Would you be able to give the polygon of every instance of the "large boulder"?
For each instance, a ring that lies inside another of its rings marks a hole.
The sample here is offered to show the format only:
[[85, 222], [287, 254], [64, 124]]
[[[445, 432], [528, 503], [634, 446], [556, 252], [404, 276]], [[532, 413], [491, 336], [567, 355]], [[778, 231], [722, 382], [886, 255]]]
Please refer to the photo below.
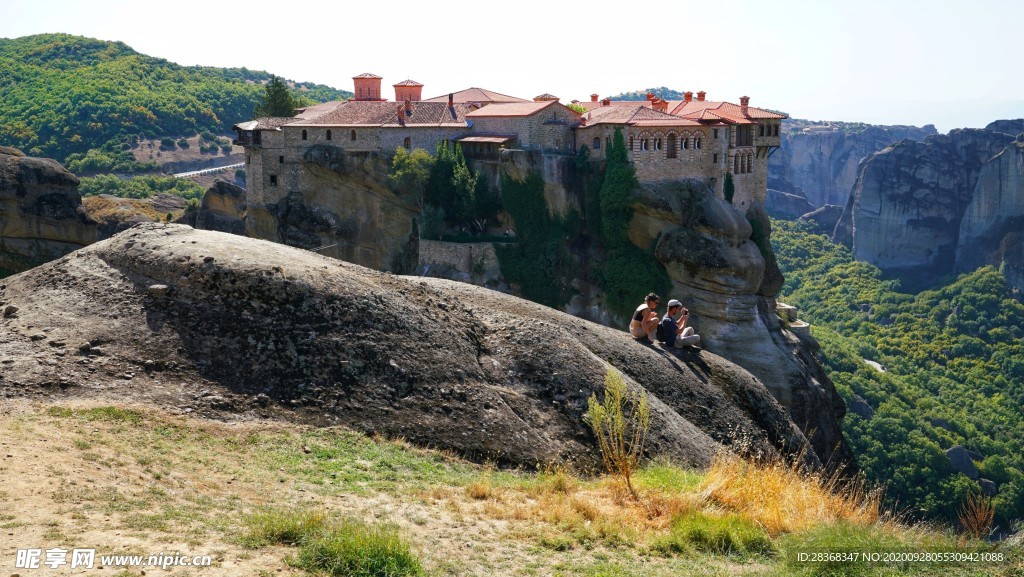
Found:
[[213, 186], [206, 191], [199, 207], [195, 214], [194, 227], [203, 230], [209, 230], [230, 233], [244, 236], [246, 232], [246, 193], [245, 189], [225, 181], [216, 181]]
[[107, 239], [140, 223], [165, 221], [169, 213], [172, 220], [185, 211], [187, 201], [181, 196], [165, 193], [161, 193], [148, 198], [128, 198], [105, 194], [83, 197], [82, 202], [83, 211], [97, 224], [98, 239]]
[[0, 383], [3, 395], [75, 395], [157, 403], [170, 408], [207, 414], [239, 413], [245, 416], [278, 416], [320, 424], [342, 424], [366, 432], [402, 437], [420, 445], [449, 449], [482, 460], [520, 466], [559, 463], [587, 469], [599, 464], [594, 439], [583, 419], [591, 393], [601, 393], [607, 367], [619, 370], [630, 388], [647, 391], [653, 417], [647, 452], [702, 467], [726, 447], [767, 457], [782, 455], [819, 468], [818, 454], [762, 382], [741, 367], [706, 351], [676, 351], [638, 344], [624, 333], [495, 291], [446, 280], [393, 276], [283, 245], [178, 225], [147, 223], [8, 280], [0, 288], [0, 305], [17, 307], [15, 313], [0, 319], [0, 356], [6, 360]]
[[980, 457], [980, 455], [973, 453], [962, 446], [958, 445], [944, 451], [947, 457], [953, 470], [962, 473], [970, 479], [979, 479], [979, 472], [974, 463], [974, 456]]
[[801, 216], [814, 210], [815, 206], [811, 205], [804, 196], [781, 191], [773, 189], [768, 189], [766, 193], [765, 202], [765, 208], [772, 217], [792, 220]]
[[842, 206], [834, 205], [825, 205], [815, 210], [800, 216], [799, 220], [809, 221], [814, 222], [823, 233], [831, 236], [837, 224], [842, 216], [844, 209]]
[[64, 255], [95, 241], [97, 237], [96, 225], [81, 208], [81, 198], [77, 189], [80, 181], [53, 159], [28, 157], [14, 148], [0, 147], [0, 275], [21, 271]]
[[817, 343], [809, 336], [799, 336], [785, 329], [775, 312], [777, 294], [783, 283], [770, 243], [770, 222], [762, 206], [756, 202], [744, 213], [718, 197], [701, 182], [691, 180], [640, 189], [629, 237], [640, 246], [656, 241], [655, 255], [665, 267], [673, 283], [672, 297], [680, 299], [691, 311], [690, 322], [701, 336], [706, 349], [744, 367], [762, 381], [810, 439], [817, 455], [839, 467], [853, 463], [852, 454], [840, 430], [846, 406], [815, 357]]

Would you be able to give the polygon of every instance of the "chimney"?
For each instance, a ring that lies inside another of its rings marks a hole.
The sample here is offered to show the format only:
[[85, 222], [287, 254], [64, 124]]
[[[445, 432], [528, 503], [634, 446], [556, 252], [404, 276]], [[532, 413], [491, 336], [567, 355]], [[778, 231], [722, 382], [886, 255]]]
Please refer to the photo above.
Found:
[[740, 96], [741, 112], [745, 117], [748, 113], [749, 105], [749, 100], [750, 100], [748, 96]]
[[693, 94], [693, 92], [689, 91], [688, 91], [684, 93], [684, 99], [686, 103], [692, 102]]
[[449, 108], [453, 108], [453, 93], [449, 93], [448, 98], [448, 106]]
[[610, 106], [611, 100], [610, 98], [606, 98], [601, 101], [602, 106]]
[[698, 91], [700, 92], [697, 92], [697, 102], [701, 102], [705, 101], [706, 92], [702, 91]]
[[651, 101], [655, 99], [656, 97], [653, 93], [649, 92], [647, 92], [646, 95], [646, 99], [647, 101]]
[[668, 102], [660, 98], [656, 98], [652, 100], [652, 108], [659, 111], [663, 112], [667, 112]]
[[397, 120], [400, 125], [405, 125], [405, 116], [403, 112], [403, 107], [400, 103], [397, 107], [396, 112]]
[[591, 102], [598, 102], [599, 96], [598, 94], [590, 94]]
[[412, 111], [411, 102], [409, 99], [406, 99], [404, 103], [405, 107], [405, 112], [406, 116], [410, 116], [412, 115]]

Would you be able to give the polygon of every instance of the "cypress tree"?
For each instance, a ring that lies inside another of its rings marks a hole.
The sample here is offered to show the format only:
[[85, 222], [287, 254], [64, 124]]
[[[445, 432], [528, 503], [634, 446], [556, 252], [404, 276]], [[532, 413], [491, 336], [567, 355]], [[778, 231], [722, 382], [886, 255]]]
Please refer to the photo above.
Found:
[[254, 111], [254, 117], [292, 117], [295, 115], [296, 101], [292, 96], [287, 86], [279, 77], [271, 76], [270, 80], [265, 87], [266, 93], [263, 102], [256, 107]]

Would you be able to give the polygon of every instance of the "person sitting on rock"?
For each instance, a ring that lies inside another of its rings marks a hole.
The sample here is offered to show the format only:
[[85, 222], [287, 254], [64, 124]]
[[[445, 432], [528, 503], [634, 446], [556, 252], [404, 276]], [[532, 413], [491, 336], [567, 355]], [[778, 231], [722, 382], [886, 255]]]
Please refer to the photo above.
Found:
[[[686, 326], [689, 314], [688, 310], [677, 299], [671, 299], [668, 304], [668, 312], [661, 321], [657, 329], [657, 339], [666, 346], [675, 348], [696, 347], [700, 342], [700, 336], [696, 334], [693, 328]], [[675, 314], [679, 314], [678, 320], [674, 320]]]
[[638, 341], [649, 344], [653, 343], [654, 336], [658, 326], [658, 316], [655, 310], [661, 298], [656, 293], [651, 293], [647, 295], [644, 303], [638, 306], [632, 317], [629, 327], [630, 334]]

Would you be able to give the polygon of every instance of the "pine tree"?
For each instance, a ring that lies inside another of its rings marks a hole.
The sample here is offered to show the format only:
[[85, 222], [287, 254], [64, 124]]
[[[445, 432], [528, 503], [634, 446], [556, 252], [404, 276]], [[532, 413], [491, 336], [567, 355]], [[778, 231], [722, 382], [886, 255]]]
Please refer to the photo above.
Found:
[[292, 117], [295, 115], [296, 101], [292, 96], [286, 84], [279, 78], [272, 75], [270, 80], [265, 87], [266, 95], [262, 103], [258, 105], [254, 111], [254, 117]]

